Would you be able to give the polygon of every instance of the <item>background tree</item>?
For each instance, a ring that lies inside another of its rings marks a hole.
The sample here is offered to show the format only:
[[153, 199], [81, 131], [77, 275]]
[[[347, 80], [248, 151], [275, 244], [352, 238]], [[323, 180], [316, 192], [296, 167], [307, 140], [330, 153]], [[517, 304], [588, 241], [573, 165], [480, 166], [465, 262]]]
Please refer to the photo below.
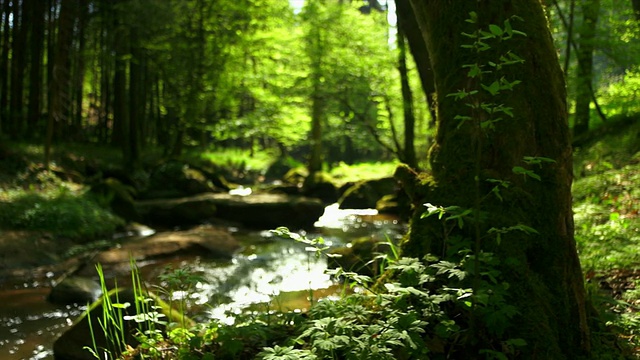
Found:
[[574, 136], [578, 136], [583, 134], [589, 130], [591, 96], [593, 87], [592, 83], [593, 77], [593, 58], [595, 46], [595, 39], [600, 8], [600, 0], [589, 0], [581, 2], [583, 18], [579, 33], [579, 39], [576, 54], [578, 64], [577, 69], [576, 95], [575, 106]]
[[[414, 196], [415, 205], [428, 201], [438, 206], [455, 206], [472, 210], [464, 220], [471, 226], [445, 227], [435, 218], [420, 219], [421, 210], [413, 217], [410, 237], [404, 245], [404, 252], [414, 256], [428, 253], [443, 254], [459, 240], [471, 239], [476, 258], [484, 251], [499, 255], [501, 272], [509, 286], [509, 300], [519, 311], [506, 331], [508, 338], [523, 338], [528, 343], [519, 358], [576, 359], [589, 351], [589, 332], [586, 320], [584, 286], [574, 240], [571, 203], [572, 160], [567, 117], [565, 84], [540, 1], [523, 0], [480, 2], [460, 2], [411, 0], [412, 5], [430, 55], [435, 78], [438, 117], [436, 140], [431, 152], [432, 177], [418, 181], [405, 178], [405, 185]], [[500, 240], [482, 235], [520, 224], [536, 231], [512, 231]], [[506, 186], [498, 197], [492, 195], [496, 182]], [[511, 21], [514, 29], [524, 32], [526, 36], [515, 35], [504, 22]], [[470, 336], [480, 340], [484, 331], [477, 327]], [[539, 166], [534, 164], [542, 158], [552, 160]], [[400, 171], [399, 176], [404, 177], [410, 173]], [[475, 41], [467, 34], [476, 34]]]
[[[134, 166], [142, 152], [159, 146], [165, 155], [179, 155], [185, 148], [236, 147], [286, 153], [300, 160], [310, 154], [309, 132], [303, 130], [312, 123], [312, 99], [316, 98], [316, 124], [321, 124], [323, 149], [316, 151], [327, 164], [392, 157], [401, 154], [403, 142], [411, 143], [411, 126], [404, 126], [402, 118], [393, 116], [403, 110], [399, 75], [393, 72], [397, 62], [395, 45], [389, 42], [389, 28], [381, 2], [371, 1], [366, 4], [334, 1], [318, 2], [319, 18], [296, 14], [287, 2], [260, 0], [230, 1], [178, 0], [52, 0], [34, 2], [4, 1], [0, 2], [2, 16], [0, 60], [0, 103], [0, 129], [12, 140], [44, 140], [47, 155], [56, 142], [87, 142], [119, 147], [125, 165]], [[314, 30], [319, 33], [324, 45], [316, 48], [314, 64], [304, 45]], [[421, 123], [427, 110], [422, 102], [413, 103], [418, 134], [426, 132]], [[408, 58], [405, 90], [417, 85], [412, 61]], [[425, 152], [426, 138], [419, 135], [414, 138], [417, 150]]]

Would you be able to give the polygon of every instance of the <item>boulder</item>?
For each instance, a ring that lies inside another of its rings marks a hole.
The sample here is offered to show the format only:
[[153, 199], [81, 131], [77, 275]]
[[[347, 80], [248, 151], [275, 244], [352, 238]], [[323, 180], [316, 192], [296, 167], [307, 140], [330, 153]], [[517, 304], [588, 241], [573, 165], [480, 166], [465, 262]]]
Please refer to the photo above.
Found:
[[302, 186], [302, 184], [309, 175], [308, 170], [304, 167], [297, 167], [290, 170], [284, 175], [282, 179], [284, 183], [298, 186]]
[[265, 173], [265, 180], [270, 181], [281, 179], [292, 169], [300, 166], [300, 163], [296, 161], [296, 160], [289, 156], [279, 156], [274, 162], [270, 164]]
[[274, 229], [281, 226], [285, 226], [293, 229], [312, 228], [314, 224], [324, 212], [324, 204], [318, 199], [280, 194], [254, 194], [246, 196], [237, 196], [226, 194], [208, 194], [209, 198], [214, 199], [217, 210], [216, 218], [238, 223], [250, 228], [259, 229]]
[[284, 226], [296, 229], [303, 228], [311, 228], [324, 211], [324, 204], [318, 199], [282, 194], [273, 194], [261, 193], [244, 196], [218, 193], [209, 193], [185, 198], [178, 199], [143, 201], [137, 203], [137, 209], [147, 224], [178, 225], [188, 223], [200, 223], [218, 219], [240, 224], [250, 228], [261, 229], [271, 229]]
[[226, 229], [210, 226], [199, 226], [186, 231], [160, 232], [148, 237], [139, 238], [122, 244], [120, 247], [107, 250], [100, 253], [94, 257], [93, 261], [106, 265], [117, 263], [128, 263], [130, 259], [141, 260], [166, 257], [182, 254], [194, 254], [229, 260], [241, 246], [237, 241]]
[[165, 199], [145, 200], [136, 202], [136, 210], [143, 222], [153, 225], [159, 225], [168, 227], [200, 224], [211, 220], [217, 213], [216, 201], [208, 194], [201, 194], [194, 196], [171, 199]]
[[211, 180], [200, 170], [192, 167], [188, 164], [177, 161], [169, 161], [159, 166], [150, 173], [148, 189], [140, 195], [146, 199], [169, 198], [176, 198], [194, 195], [201, 193], [218, 191]]
[[53, 287], [48, 297], [48, 301], [55, 304], [65, 305], [77, 303], [78, 304], [94, 303], [102, 294], [102, 290], [100, 284], [90, 278], [77, 276], [71, 276], [65, 278]]
[[340, 208], [345, 209], [351, 208], [356, 209], [376, 208], [376, 204], [383, 196], [397, 193], [397, 181], [392, 177], [386, 177], [384, 178], [360, 181], [356, 183], [346, 190], [339, 200]]
[[135, 221], [139, 218], [134, 205], [134, 198], [136, 195], [136, 191], [133, 186], [124, 184], [118, 179], [109, 177], [91, 186], [91, 192], [98, 200], [98, 201], [106, 203], [116, 215], [126, 220]]
[[334, 180], [328, 173], [322, 172], [317, 172], [312, 175], [306, 177], [303, 183], [302, 190], [303, 195], [320, 199], [326, 204], [330, 204], [335, 203], [338, 199], [338, 191]]

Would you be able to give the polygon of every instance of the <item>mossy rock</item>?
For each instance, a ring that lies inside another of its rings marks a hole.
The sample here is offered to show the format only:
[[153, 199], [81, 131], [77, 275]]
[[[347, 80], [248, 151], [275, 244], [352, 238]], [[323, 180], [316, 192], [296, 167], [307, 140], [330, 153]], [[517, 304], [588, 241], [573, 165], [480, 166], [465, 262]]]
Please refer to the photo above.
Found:
[[274, 162], [270, 164], [265, 173], [265, 177], [268, 181], [272, 180], [276, 180], [284, 178], [287, 173], [292, 169], [300, 167], [300, 163], [296, 161], [296, 160], [289, 156], [279, 156]]
[[[208, 192], [219, 192], [212, 180], [207, 177], [202, 171], [185, 163], [177, 161], [170, 161], [159, 166], [151, 172], [149, 180], [149, 186], [141, 196], [147, 199], [156, 198], [174, 198], [200, 194]], [[220, 179], [216, 179], [221, 183]]]
[[411, 202], [407, 195], [402, 192], [397, 192], [399, 193], [386, 195], [384, 196], [376, 202], [376, 208], [379, 214], [384, 214], [395, 215], [406, 221], [411, 217], [412, 211], [412, 207]]
[[76, 303], [79, 304], [85, 304], [95, 302], [101, 295], [102, 290], [100, 284], [90, 278], [78, 276], [71, 276], [65, 278], [53, 287], [47, 299], [50, 302], [55, 304], [68, 305]]
[[134, 205], [134, 199], [137, 194], [136, 190], [132, 186], [124, 184], [116, 178], [108, 178], [92, 186], [91, 187], [91, 193], [96, 197], [98, 201], [108, 205], [115, 214], [126, 220], [133, 221], [139, 220], [139, 216]]
[[325, 172], [317, 172], [304, 179], [302, 190], [303, 195], [320, 199], [326, 204], [330, 204], [335, 203], [338, 199], [338, 194], [337, 187], [335, 184], [335, 179]]
[[297, 186], [302, 184], [309, 175], [308, 170], [304, 167], [298, 167], [291, 169], [284, 175], [282, 179], [284, 183]]
[[383, 178], [368, 180], [364, 180], [356, 183], [346, 190], [339, 200], [340, 208], [350, 208], [357, 209], [376, 208], [379, 200], [386, 195], [392, 195], [397, 193], [397, 181], [392, 177]]
[[159, 226], [185, 226], [198, 224], [209, 221], [216, 216], [217, 212], [216, 202], [204, 194], [187, 197], [179, 198], [157, 199], [140, 201], [136, 203], [136, 208], [142, 219], [146, 223]]
[[398, 214], [400, 210], [400, 206], [399, 204], [397, 195], [391, 194], [384, 196], [376, 202], [376, 208], [380, 214]]

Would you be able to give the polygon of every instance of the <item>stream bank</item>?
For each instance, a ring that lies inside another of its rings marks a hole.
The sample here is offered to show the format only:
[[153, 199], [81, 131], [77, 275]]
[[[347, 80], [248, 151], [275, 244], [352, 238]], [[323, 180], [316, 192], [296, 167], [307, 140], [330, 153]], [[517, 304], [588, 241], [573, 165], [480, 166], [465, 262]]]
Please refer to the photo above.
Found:
[[[301, 308], [307, 303], [308, 289], [316, 290], [316, 296], [329, 296], [340, 288], [333, 287], [335, 283], [324, 272], [327, 266], [323, 258], [318, 259], [301, 244], [274, 237], [271, 232], [231, 227], [226, 228], [243, 248], [228, 260], [214, 259], [208, 256], [189, 254], [158, 258], [138, 263], [143, 278], [152, 285], [163, 285], [157, 278], [168, 268], [187, 268], [206, 279], [206, 283], [200, 283], [189, 297], [192, 308], [191, 316], [198, 321], [217, 319], [224, 322], [232, 322], [234, 314], [249, 306], [264, 303], [285, 309]], [[0, 292], [0, 300], [5, 304], [0, 311], [0, 358], [8, 360], [21, 359], [52, 359], [51, 343], [82, 313], [83, 305], [52, 305], [46, 301], [55, 273], [42, 268], [38, 280], [19, 281], [15, 277], [13, 283], [5, 283]], [[379, 214], [374, 210], [339, 210], [336, 204], [328, 207], [308, 237], [322, 236], [332, 246], [344, 245], [358, 238], [367, 237], [385, 241], [387, 236], [393, 239], [402, 236], [406, 227], [396, 218]], [[125, 284], [129, 275], [128, 263], [118, 267], [113, 267], [107, 275], [110, 281], [117, 278], [119, 284]], [[278, 300], [270, 301], [279, 294]]]

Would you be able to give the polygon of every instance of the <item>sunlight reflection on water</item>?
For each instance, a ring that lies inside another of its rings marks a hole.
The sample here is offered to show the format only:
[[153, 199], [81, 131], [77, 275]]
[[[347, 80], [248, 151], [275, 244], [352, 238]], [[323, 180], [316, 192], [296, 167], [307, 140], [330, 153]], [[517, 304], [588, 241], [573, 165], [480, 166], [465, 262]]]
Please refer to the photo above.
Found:
[[[269, 230], [251, 232], [229, 228], [234, 235], [246, 248], [229, 262], [221, 262], [200, 257], [181, 258], [172, 262], [174, 267], [188, 267], [205, 278], [208, 282], [196, 284], [194, 291], [176, 291], [170, 295], [174, 301], [186, 300], [201, 310], [192, 317], [201, 321], [214, 318], [226, 323], [232, 323], [236, 315], [249, 306], [273, 301], [273, 296], [301, 292], [303, 307], [307, 290], [324, 291], [323, 296], [335, 294], [325, 290], [335, 284], [325, 272], [327, 267], [326, 259], [305, 248], [308, 246], [289, 239], [278, 238]], [[0, 301], [3, 305], [0, 311], [0, 359], [14, 360], [21, 359], [51, 359], [53, 355], [51, 348], [53, 340], [82, 312], [82, 307], [61, 307], [47, 303], [45, 299], [48, 289], [33, 283], [19, 284], [16, 289], [0, 292]], [[337, 203], [327, 207], [323, 215], [316, 224], [316, 231], [302, 234], [310, 238], [323, 237], [327, 246], [340, 246], [363, 236], [384, 241], [386, 237], [397, 238], [405, 231], [404, 226], [392, 217], [377, 215], [377, 211], [372, 209], [358, 210], [339, 209]], [[137, 264], [142, 269], [163, 266], [150, 261]], [[148, 271], [154, 277], [147, 280], [158, 283], [158, 271]]]

